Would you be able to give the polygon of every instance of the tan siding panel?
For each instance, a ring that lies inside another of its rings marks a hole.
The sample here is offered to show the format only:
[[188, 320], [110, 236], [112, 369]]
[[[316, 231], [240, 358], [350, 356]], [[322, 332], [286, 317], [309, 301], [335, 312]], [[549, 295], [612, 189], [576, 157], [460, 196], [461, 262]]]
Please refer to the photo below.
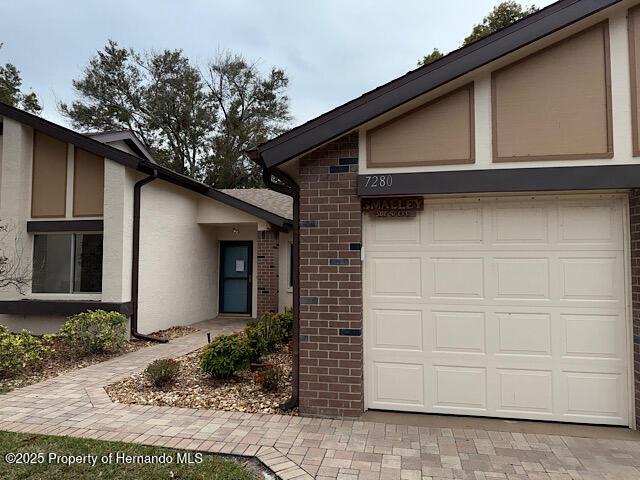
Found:
[[640, 68], [640, 5], [629, 10], [628, 15], [629, 49], [629, 57], [631, 80], [631, 96], [633, 148], [633, 156], [640, 156], [640, 127], [638, 119], [640, 118], [640, 103], [638, 100], [640, 97], [640, 78], [638, 69]]
[[494, 161], [576, 158], [608, 158], [612, 156], [608, 38], [608, 26], [604, 23], [569, 38], [494, 73], [492, 77], [494, 156]]
[[39, 132], [35, 132], [34, 137], [32, 184], [32, 217], [64, 217], [66, 212], [66, 188], [67, 166], [67, 144]]
[[474, 163], [473, 105], [473, 84], [459, 89], [369, 131], [367, 135], [367, 165], [371, 167], [465, 163]]
[[75, 148], [74, 173], [73, 214], [75, 217], [81, 216], [99, 216], [103, 215], [104, 194], [104, 158], [81, 149]]

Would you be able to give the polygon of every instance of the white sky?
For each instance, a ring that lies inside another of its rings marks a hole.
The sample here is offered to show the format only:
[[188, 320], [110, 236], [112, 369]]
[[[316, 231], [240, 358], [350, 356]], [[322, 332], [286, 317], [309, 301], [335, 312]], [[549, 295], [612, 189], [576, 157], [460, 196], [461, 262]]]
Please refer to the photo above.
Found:
[[[289, 93], [294, 125], [304, 122], [416, 67], [417, 60], [436, 47], [445, 53], [460, 46], [462, 40], [500, 0], [137, 0], [0, 0], [0, 16], [2, 20], [0, 63], [12, 62], [21, 70], [25, 87], [32, 88], [40, 97], [44, 107], [43, 116], [55, 122], [65, 123], [56, 108], [57, 101], [73, 99], [72, 79], [79, 78], [89, 59], [111, 39], [124, 46], [140, 50], [171, 48], [182, 48], [193, 62], [203, 66], [220, 49], [231, 49], [259, 62], [264, 70], [274, 65], [285, 69], [290, 79]], [[553, 2], [546, 0], [535, 2], [540, 8]]]

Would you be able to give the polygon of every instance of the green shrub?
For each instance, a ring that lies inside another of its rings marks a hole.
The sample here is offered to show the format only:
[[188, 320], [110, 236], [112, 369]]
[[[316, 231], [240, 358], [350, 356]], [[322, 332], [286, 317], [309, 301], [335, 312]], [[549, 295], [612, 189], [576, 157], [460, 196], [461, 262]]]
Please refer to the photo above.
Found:
[[256, 372], [254, 377], [256, 382], [266, 391], [272, 392], [276, 392], [280, 385], [282, 378], [282, 370], [279, 366], [269, 365], [264, 366], [266, 367]]
[[273, 352], [279, 344], [283, 343], [283, 331], [280, 320], [279, 315], [275, 314], [265, 314], [263, 318], [250, 324], [245, 328], [245, 332], [248, 338], [249, 346], [253, 349], [254, 353], [252, 357], [256, 359], [266, 352]]
[[278, 314], [279, 319], [282, 332], [283, 339], [283, 343], [287, 343], [288, 341], [292, 339], [293, 333], [293, 309], [287, 309], [282, 313]]
[[268, 351], [275, 351], [277, 346], [283, 343], [284, 339], [284, 332], [282, 327], [280, 318], [279, 314], [273, 314], [264, 319], [267, 331], [268, 341]]
[[20, 333], [12, 334], [5, 325], [0, 325], [0, 377], [9, 377], [14, 375], [24, 368], [28, 368], [38, 364], [49, 350], [49, 347], [40, 339], [32, 335], [27, 331], [23, 329]]
[[101, 310], [91, 310], [69, 317], [60, 331], [60, 336], [73, 348], [85, 354], [121, 351], [127, 341], [127, 318], [120, 313]]
[[171, 359], [159, 359], [150, 363], [145, 369], [144, 374], [148, 381], [156, 387], [161, 388], [173, 383], [174, 383], [178, 375], [180, 367], [178, 361]]
[[256, 321], [247, 325], [244, 330], [246, 337], [247, 345], [249, 352], [249, 359], [251, 363], [256, 363], [260, 358], [267, 351], [268, 343], [265, 333], [264, 323], [261, 321]]
[[234, 335], [220, 336], [211, 341], [203, 350], [200, 360], [201, 367], [204, 372], [216, 378], [223, 379], [230, 378], [236, 372], [248, 368], [250, 363], [251, 354], [246, 335], [242, 334], [232, 334]]
[[257, 362], [264, 353], [275, 351], [278, 345], [287, 343], [292, 338], [293, 314], [292, 310], [287, 310], [279, 314], [267, 314], [262, 319], [248, 324], [245, 328], [245, 332], [250, 352], [250, 359], [253, 363]]

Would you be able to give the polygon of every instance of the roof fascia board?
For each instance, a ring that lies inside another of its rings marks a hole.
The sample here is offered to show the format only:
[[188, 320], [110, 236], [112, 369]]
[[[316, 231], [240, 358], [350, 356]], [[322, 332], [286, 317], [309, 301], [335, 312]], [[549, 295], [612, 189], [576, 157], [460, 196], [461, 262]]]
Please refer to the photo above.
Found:
[[279, 227], [286, 228], [292, 221], [225, 194], [205, 184], [161, 166], [130, 154], [62, 126], [56, 124], [37, 116], [0, 102], [0, 116], [4, 116], [31, 127], [36, 130], [105, 158], [141, 172], [150, 174], [156, 169], [159, 178], [192, 191], [196, 192], [255, 216]]
[[617, 3], [622, 0], [564, 0], [556, 3], [479, 41], [455, 51], [430, 65], [411, 72], [307, 123], [257, 147], [266, 168], [272, 168], [311, 150], [356, 128], [366, 122], [484, 65]]
[[19, 122], [29, 126], [34, 129], [58, 139], [72, 144], [100, 156], [105, 157], [131, 168], [139, 169], [142, 159], [88, 137], [24, 111], [0, 102], [0, 115], [5, 116]]
[[149, 161], [155, 161], [151, 155], [146, 149], [146, 148], [134, 133], [128, 130], [124, 130], [122, 131], [109, 132], [89, 134], [87, 136], [92, 139], [100, 141], [102, 143], [109, 143], [117, 141], [123, 141], [127, 146], [133, 150], [135, 154]]
[[150, 169], [149, 174], [154, 168], [157, 170], [158, 178], [188, 189], [235, 208], [264, 220], [276, 226], [286, 228], [291, 222], [290, 220], [224, 193], [205, 184], [161, 166], [145, 162], [145, 166]]

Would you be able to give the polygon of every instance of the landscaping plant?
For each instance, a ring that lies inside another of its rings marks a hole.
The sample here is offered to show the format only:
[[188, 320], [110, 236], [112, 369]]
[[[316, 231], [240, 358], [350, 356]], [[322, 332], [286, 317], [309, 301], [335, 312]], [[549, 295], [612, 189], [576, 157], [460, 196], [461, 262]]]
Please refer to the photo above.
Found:
[[69, 317], [61, 329], [59, 335], [67, 341], [71, 347], [84, 354], [115, 352], [121, 350], [127, 341], [127, 320], [125, 316], [117, 312], [100, 310], [91, 310]]
[[14, 375], [23, 369], [31, 367], [40, 362], [49, 349], [46, 342], [24, 330], [18, 333], [11, 333], [6, 326], [0, 324], [0, 378], [6, 378]]
[[286, 344], [290, 341], [292, 336], [293, 316], [292, 310], [287, 309], [284, 313], [274, 314], [266, 314], [262, 319], [248, 324], [245, 328], [245, 332], [250, 350], [250, 359], [252, 363], [258, 362], [261, 356], [268, 352], [274, 352], [280, 344]]
[[278, 314], [281, 330], [282, 330], [283, 342], [286, 343], [292, 339], [293, 327], [293, 309], [286, 309], [283, 313]]
[[251, 363], [257, 363], [262, 355], [267, 352], [268, 342], [265, 332], [264, 323], [261, 321], [256, 321], [248, 324], [245, 328], [244, 332], [246, 336], [247, 345], [249, 350], [249, 359]]
[[260, 385], [263, 390], [270, 392], [276, 392], [278, 389], [283, 375], [280, 366], [268, 364], [262, 369], [257, 372], [254, 377], [256, 382]]
[[[207, 373], [219, 379], [225, 379], [230, 377], [236, 372], [248, 368], [251, 363], [256, 364], [265, 353], [277, 351], [279, 345], [285, 344], [290, 340], [293, 321], [293, 316], [290, 309], [283, 313], [277, 314], [267, 314], [260, 319], [247, 325], [243, 333], [239, 334], [218, 337], [205, 347], [201, 356], [201, 368]], [[281, 373], [268, 371], [268, 377], [278, 376], [278, 381]]]
[[252, 353], [245, 334], [233, 334], [220, 336], [211, 341], [203, 350], [200, 360], [201, 367], [204, 372], [218, 379], [229, 379], [235, 372], [249, 368]]
[[170, 359], [159, 359], [150, 363], [146, 368], [144, 372], [145, 376], [152, 385], [158, 388], [165, 387], [175, 382], [180, 368], [179, 364], [176, 360]]

